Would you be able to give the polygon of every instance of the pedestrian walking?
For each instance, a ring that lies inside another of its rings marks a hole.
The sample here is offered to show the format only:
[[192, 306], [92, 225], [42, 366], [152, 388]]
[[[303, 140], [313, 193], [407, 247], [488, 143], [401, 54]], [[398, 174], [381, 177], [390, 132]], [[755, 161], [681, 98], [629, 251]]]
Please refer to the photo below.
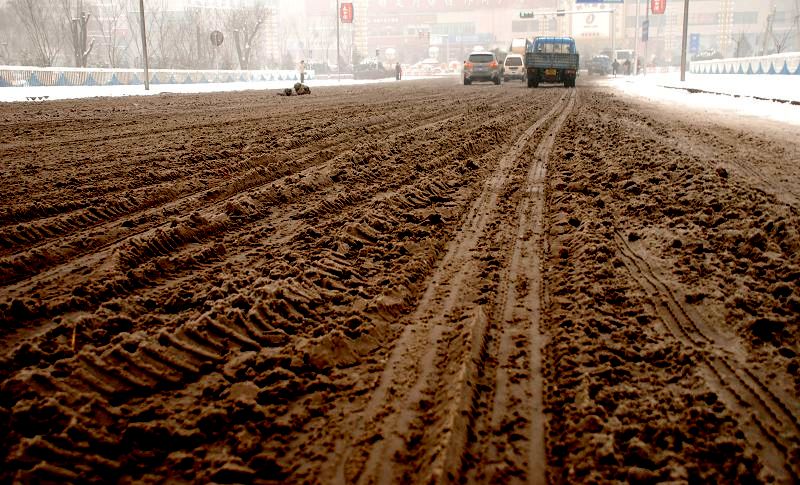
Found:
[[401, 80], [402, 72], [402, 68], [399, 62], [397, 62], [395, 66], [396, 79], [397, 81]]
[[305, 67], [305, 61], [301, 60], [298, 67], [298, 71], [300, 75], [300, 83], [302, 84], [304, 83]]
[[617, 59], [614, 59], [613, 63], [612, 64], [612, 70], [615, 78], [619, 70], [620, 65]]
[[630, 59], [626, 59], [624, 63], [625, 70], [625, 74], [628, 75], [632, 74], [631, 73], [631, 63]]

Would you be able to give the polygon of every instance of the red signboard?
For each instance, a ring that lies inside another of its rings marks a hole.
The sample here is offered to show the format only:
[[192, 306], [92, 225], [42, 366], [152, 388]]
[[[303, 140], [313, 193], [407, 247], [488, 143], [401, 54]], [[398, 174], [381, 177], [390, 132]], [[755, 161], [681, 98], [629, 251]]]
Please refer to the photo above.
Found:
[[666, 0], [651, 0], [651, 13], [656, 15], [660, 14], [664, 14], [666, 7]]
[[353, 7], [353, 3], [342, 3], [340, 6], [340, 18], [342, 23], [353, 23], [354, 12]]

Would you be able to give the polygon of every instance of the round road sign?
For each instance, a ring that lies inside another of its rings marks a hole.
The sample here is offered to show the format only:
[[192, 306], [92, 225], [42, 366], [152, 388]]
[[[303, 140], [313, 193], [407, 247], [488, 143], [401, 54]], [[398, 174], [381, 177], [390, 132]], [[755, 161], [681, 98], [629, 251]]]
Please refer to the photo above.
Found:
[[224, 36], [222, 32], [217, 30], [211, 32], [210, 38], [212, 45], [219, 47], [222, 44], [224, 40]]

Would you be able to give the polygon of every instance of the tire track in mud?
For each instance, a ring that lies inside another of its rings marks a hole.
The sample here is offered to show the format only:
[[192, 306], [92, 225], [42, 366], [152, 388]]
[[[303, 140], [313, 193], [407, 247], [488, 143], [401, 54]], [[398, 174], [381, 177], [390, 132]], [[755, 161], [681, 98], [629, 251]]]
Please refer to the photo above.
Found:
[[618, 231], [614, 233], [617, 253], [631, 275], [647, 295], [667, 331], [685, 346], [695, 351], [702, 363], [701, 372], [706, 380], [706, 384], [719, 395], [727, 407], [737, 415], [739, 424], [762, 463], [770, 469], [781, 483], [793, 483], [800, 480], [800, 464], [797, 460], [799, 450], [800, 422], [797, 409], [792, 410], [790, 406], [749, 370], [746, 363], [739, 361], [727, 350], [727, 340], [712, 330], [699, 315], [682, 304], [672, 288], [662, 281], [644, 257], [638, 254]]
[[[650, 137], [661, 141], [666, 145], [676, 147], [682, 153], [688, 156], [701, 156], [710, 169], [716, 169], [720, 164], [724, 164], [759, 182], [760, 187], [765, 191], [774, 195], [777, 199], [794, 207], [800, 206], [800, 194], [797, 190], [797, 186], [784, 183], [776, 179], [774, 170], [769, 176], [763, 169], [757, 168], [752, 160], [748, 160], [738, 155], [730, 142], [725, 141], [719, 133], [703, 133], [705, 139], [710, 139], [714, 142], [710, 144], [704, 143], [700, 144], [685, 134], [690, 131], [683, 132], [673, 129], [668, 137], [661, 134], [656, 130], [638, 127]], [[757, 153], [758, 158], [764, 157], [764, 153]], [[728, 153], [720, 153], [721, 149]]]
[[[203, 205], [206, 201], [202, 194], [190, 194], [148, 211], [163, 211], [171, 207], [175, 208], [169, 212], [184, 213], [210, 211], [210, 215], [223, 212], [220, 208], [234, 198], [241, 197], [243, 193], [250, 193], [286, 180], [297, 174], [294, 167], [287, 168], [271, 174], [266, 174], [251, 180], [246, 180], [239, 184], [233, 183], [231, 195], [211, 200], [213, 205]], [[124, 234], [99, 246], [94, 246], [84, 243], [77, 252], [68, 254], [63, 258], [51, 258], [51, 265], [70, 265], [73, 261], [90, 258], [83, 266], [95, 266], [98, 258], [106, 258], [118, 247], [126, 242], [166, 228], [173, 223], [166, 222], [150, 226], [134, 231], [122, 231], [121, 223], [112, 223], [111, 227], [105, 226], [106, 229], [115, 228]], [[394, 133], [380, 143], [395, 143], [402, 138], [427, 130], [426, 136], [435, 136], [433, 129], [461, 117], [462, 113], [443, 117], [435, 116], [435, 120], [411, 127], [399, 133]], [[297, 165], [301, 170], [300, 174], [311, 171], [321, 171], [341, 161], [350, 155], [351, 149], [339, 153], [325, 162], [314, 164], [315, 160], [313, 155], [303, 158]], [[41, 280], [59, 272], [58, 267], [37, 276], [21, 271], [19, 275], [28, 276], [23, 285], [19, 283], [6, 288], [11, 296], [14, 292], [24, 291]], [[80, 233], [74, 236], [77, 241], [85, 238]], [[500, 104], [497, 109], [502, 112], [504, 104]], [[189, 208], [179, 206], [189, 202]], [[352, 153], [357, 153], [361, 149], [356, 147]], [[34, 254], [38, 254], [40, 250], [33, 248]], [[371, 148], [365, 144], [362, 148], [366, 150]], [[347, 145], [346, 141], [340, 145]], [[131, 214], [124, 217], [130, 218]], [[426, 121], [430, 118], [421, 120]]]
[[[77, 138], [50, 142], [33, 143], [27, 142], [18, 145], [10, 144], [0, 146], [0, 156], [4, 150], [11, 150], [21, 148], [43, 148], [47, 146], [62, 146], [66, 144], [82, 144], [94, 142], [106, 142], [110, 140], [126, 140], [144, 135], [157, 137], [190, 129], [207, 128], [216, 128], [222, 124], [229, 124], [230, 120], [219, 121], [220, 117], [228, 113], [236, 115], [241, 114], [241, 106], [223, 107], [215, 106], [215, 113], [217, 117], [215, 121], [190, 124], [171, 128], [154, 129], [148, 124], [144, 129], [107, 133], [101, 136]], [[337, 104], [333, 106], [320, 107], [319, 105], [310, 105], [306, 111], [297, 111], [286, 115], [292, 117], [305, 116], [312, 112], [316, 115], [332, 115], [340, 113], [343, 108], [352, 108], [353, 104], [349, 101], [360, 98], [362, 95], [356, 91], [345, 93], [339, 93], [335, 95]], [[264, 123], [275, 118], [274, 112], [264, 116], [256, 118], [249, 116], [245, 118], [233, 120], [233, 122], [253, 122]], [[442, 96], [434, 94], [419, 96], [418, 101], [433, 100], [441, 100]], [[207, 108], [190, 111], [185, 111], [179, 114], [208, 114]], [[386, 101], [381, 105], [387, 108], [393, 106], [393, 101]], [[86, 130], [79, 130], [76, 134], [85, 134]], [[267, 93], [271, 95], [277, 92], [271, 91]], [[269, 106], [266, 102], [261, 107]], [[148, 107], [155, 107], [158, 105], [148, 105]]]
[[[43, 404], [74, 420], [66, 432], [84, 439], [74, 450], [63, 433], [40, 431], [37, 436], [14, 443], [7, 464], [24, 471], [22, 476], [76, 481], [130, 474], [136, 459], [123, 453], [131, 446], [141, 442], [143, 448], [152, 447], [153, 433], [166, 433], [179, 444], [202, 439], [195, 435], [162, 431], [169, 424], [148, 418], [145, 422], [125, 423], [125, 406], [132, 402], [158, 402], [179, 404], [194, 387], [203, 386], [209, 376], [224, 371], [244, 355], [254, 351], [267, 356], [297, 341], [300, 330], [321, 318], [313, 313], [319, 308], [341, 300], [343, 294], [361, 295], [366, 275], [360, 275], [348, 256], [316, 246], [315, 256], [305, 262], [307, 269], [302, 276], [280, 277], [273, 283], [255, 290], [260, 296], [253, 304], [227, 315], [205, 311], [199, 317], [192, 315], [174, 325], [122, 332], [108, 344], [100, 346], [84, 345], [74, 357], [60, 359], [49, 369], [45, 362], [29, 370], [21, 369], [3, 384], [2, 396], [18, 399], [14, 419], [36, 421]], [[257, 214], [230, 234], [236, 238], [259, 237], [261, 230], [269, 231], [269, 237], [258, 241], [266, 254], [281, 249], [269, 258], [279, 257], [305, 236], [294, 232], [303, 227], [298, 223], [282, 225], [284, 221], [309, 219], [317, 231], [334, 233], [341, 242], [365, 249], [375, 244], [386, 224], [373, 214], [354, 224], [358, 206], [374, 203], [387, 209], [387, 217], [406, 207], [421, 207], [446, 200], [447, 184], [428, 184], [407, 169], [387, 179], [365, 173], [340, 181], [360, 188], [364, 194], [351, 200], [347, 196], [328, 202], [327, 196], [338, 193], [336, 184], [327, 184], [303, 204], [306, 215], [298, 214], [300, 204], [285, 209], [283, 216], [266, 220]], [[456, 180], [464, 158], [476, 160], [481, 165], [497, 159], [503, 148], [488, 140], [479, 144], [468, 143], [457, 149], [437, 148], [438, 132], [416, 140], [408, 149], [429, 154], [419, 156], [418, 171], [436, 173], [443, 169]], [[477, 119], [471, 126], [459, 128], [465, 138], [487, 136], [499, 131], [499, 126], [510, 126], [516, 114], [509, 112], [488, 120]], [[217, 273], [233, 261], [241, 264], [250, 248], [246, 244], [225, 253], [224, 258], [213, 259], [200, 271], [188, 274], [200, 284], [207, 275]], [[174, 255], [210, 247], [206, 244], [187, 248], [172, 246], [164, 239], [150, 248], [159, 254]], [[174, 285], [185, 276], [162, 273], [155, 284], [158, 289]], [[264, 389], [258, 401], [283, 396], [282, 391]], [[274, 266], [263, 260], [250, 260], [248, 266], [267, 267]], [[83, 412], [81, 407], [86, 401], [95, 403], [97, 411]], [[391, 187], [391, 192], [376, 200], [371, 195]], [[96, 416], [106, 416], [114, 425], [105, 430], [103, 420]], [[302, 180], [292, 180], [289, 186], [302, 186]], [[198, 424], [201, 433], [208, 433], [205, 424]], [[446, 122], [439, 127], [447, 132]]]
[[[545, 442], [546, 435], [543, 398], [542, 352], [545, 342], [540, 326], [542, 310], [546, 304], [542, 274], [542, 259], [545, 233], [543, 229], [545, 204], [544, 197], [548, 161], [557, 135], [578, 102], [578, 91], [574, 91], [565, 108], [545, 134], [533, 154], [533, 159], [522, 190], [523, 198], [517, 208], [517, 230], [509, 263], [505, 269], [497, 299], [500, 304], [495, 313], [495, 320], [499, 322], [499, 336], [491, 340], [491, 353], [497, 356], [495, 372], [483, 370], [485, 383], [478, 384], [489, 388], [493, 379], [495, 389], [493, 402], [478, 414], [484, 424], [474, 423], [478, 435], [481, 429], [490, 429], [488, 447], [482, 446], [484, 439], [471, 440], [467, 455], [476, 463], [493, 466], [505, 463], [499, 472], [505, 483], [545, 484], [546, 459]], [[471, 478], [470, 482], [495, 483], [498, 477], [483, 475], [482, 479]]]
[[[351, 141], [346, 135], [341, 142], [342, 129], [354, 130], [354, 135], [363, 130], [365, 134], [373, 133], [381, 126], [396, 128], [416, 123], [430, 117], [421, 110], [409, 117], [400, 112], [393, 116], [387, 113], [393, 105], [388, 99], [378, 104], [371, 104], [365, 113], [356, 112], [359, 116], [346, 116], [341, 120], [332, 121], [328, 118], [321, 116], [299, 126], [295, 121], [299, 113], [287, 113], [268, 116], [256, 123], [246, 119], [241, 123], [224, 123], [223, 128], [229, 133], [224, 143], [214, 143], [216, 133], [202, 133], [177, 139], [167, 149], [184, 153], [179, 156], [177, 166], [165, 172], [173, 175], [169, 179], [159, 178], [156, 183], [174, 182], [176, 180], [195, 179], [199, 176], [210, 176], [204, 173], [198, 174], [198, 168], [206, 167], [214, 172], [227, 170], [227, 173], [209, 174], [221, 178], [220, 182], [240, 170], [225, 160], [209, 163], [209, 157], [226, 158], [242, 151], [253, 151], [273, 143], [286, 144], [283, 151], [274, 151], [278, 162], [287, 162], [296, 148], [306, 152], [309, 146], [315, 147], [317, 153], [320, 149], [319, 136], [333, 136], [340, 139], [339, 147]], [[148, 151], [143, 147], [155, 147], [164, 146], [159, 135], [153, 143], [142, 142], [134, 146], [141, 148], [132, 151], [129, 144], [121, 143], [116, 140], [109, 143], [121, 148], [122, 153], [115, 153], [116, 159], [106, 157], [104, 164], [92, 163], [87, 165], [85, 161], [97, 157], [91, 152], [75, 151], [72, 158], [78, 158], [81, 170], [89, 169], [89, 177], [92, 173], [106, 180], [106, 173], [119, 171], [116, 161], [121, 157], [130, 156], [145, 166], [150, 160], [168, 161], [161, 151]], [[42, 202], [36, 199], [36, 190], [42, 191], [41, 185], [34, 190], [26, 191], [25, 198], [29, 203], [29, 208], [12, 206], [8, 214], [0, 214], [1, 225], [25, 222], [39, 214], [61, 216], [57, 210], [54, 214], [46, 205], [51, 202], [48, 196]], [[434, 101], [423, 105], [424, 111], [434, 111], [434, 115], [447, 116], [447, 110], [453, 106], [453, 102], [440, 96], [430, 96], [422, 94], [421, 99]], [[53, 164], [46, 159], [47, 152], [37, 151], [37, 159], [29, 165], [34, 166], [44, 163], [46, 167]], [[137, 177], [133, 188], [145, 189], [154, 181]], [[289, 130], [274, 130], [275, 123], [282, 123], [281, 116], [292, 119], [292, 123], [287, 123]], [[82, 218], [81, 211], [93, 210], [86, 203], [78, 204], [76, 218]], [[69, 163], [60, 157], [56, 169], [61, 171], [65, 167], [69, 169]], [[202, 155], [196, 150], [207, 148], [210, 143], [217, 150], [210, 155], [207, 149]], [[332, 113], [341, 114], [341, 109], [322, 106], [323, 114], [328, 110]], [[187, 120], [188, 125], [182, 128], [187, 134], [192, 132], [191, 120]], [[10, 231], [10, 235], [15, 236], [13, 227], [4, 227], [2, 232]], [[148, 165], [146, 173], [163, 175], [164, 172], [153, 172]], [[21, 239], [26, 240], [35, 234], [21, 234]], [[47, 193], [60, 188], [45, 186]], [[492, 99], [501, 97], [503, 93], [493, 93]], [[468, 102], [475, 98], [474, 94], [462, 100]], [[25, 161], [29, 155], [24, 153], [18, 157]], [[81, 192], [77, 197], [85, 199], [87, 193]], [[113, 186], [105, 188], [113, 191], [119, 187]], [[306, 143], [311, 139], [316, 139], [318, 143]], [[348, 107], [343, 112], [348, 113], [354, 108]], [[123, 186], [127, 195], [130, 186]], [[169, 166], [175, 166], [174, 161], [169, 160]], [[115, 204], [115, 200], [101, 203]], [[114, 183], [115, 178], [110, 178], [110, 183]], [[102, 182], [100, 188], [105, 187], [106, 183]], [[95, 194], [99, 187], [94, 187]], [[30, 204], [32, 198], [36, 201]]]
[[[24, 259], [26, 255], [42, 253], [48, 254], [64, 246], [76, 246], [75, 240], [82, 240], [79, 250], [83, 253], [103, 248], [85, 242], [86, 235], [73, 232], [80, 229], [86, 232], [106, 232], [110, 229], [128, 233], [123, 224], [128, 224], [135, 218], [141, 219], [149, 214], [156, 216], [158, 211], [173, 213], [190, 211], [210, 198], [218, 200], [219, 186], [248, 184], [254, 188], [274, 180], [274, 174], [265, 174], [266, 164], [270, 164], [269, 156], [255, 156], [243, 160], [232, 167], [224, 167], [227, 171], [215, 186], [203, 186], [187, 193], [176, 193], [174, 188], [168, 188], [163, 195], [150, 196], [140, 203], [130, 199], [109, 201], [111, 207], [80, 209], [71, 214], [61, 214], [48, 219], [0, 229], [0, 247], [18, 248], [24, 246], [22, 253], [4, 255], [5, 251], [0, 248], [0, 255], [8, 259]], [[401, 119], [381, 115], [387, 125], [376, 124], [370, 119], [360, 119], [343, 134], [341, 128], [326, 129], [327, 135], [345, 139], [331, 144], [321, 143], [326, 136], [305, 138], [306, 143], [302, 143], [282, 154], [282, 158], [289, 159], [296, 149], [300, 153], [312, 151], [278, 169], [278, 173], [303, 169], [316, 162], [320, 152], [336, 151], [351, 145], [350, 130], [359, 130], [368, 126], [372, 130], [383, 129], [390, 130], [402, 127], [408, 127], [409, 121], [425, 122], [397, 134], [405, 135], [432, 128], [443, 122], [456, 118], [461, 115], [447, 115], [447, 109], [443, 108], [428, 116], [413, 116]], [[231, 175], [244, 170], [252, 172], [246, 175], [237, 176], [237, 180], [230, 180]], [[72, 232], [71, 241], [64, 242], [64, 236], [67, 231]], [[133, 235], [153, 227], [145, 222], [146, 227]], [[128, 220], [113, 224], [123, 218]]]
[[[462, 458], [466, 451], [469, 422], [475, 409], [475, 393], [482, 365], [486, 359], [489, 334], [497, 332], [497, 322], [490, 322], [483, 307], [465, 306], [469, 291], [468, 277], [479, 264], [475, 260], [478, 241], [483, 237], [493, 213], [498, 196], [508, 181], [511, 170], [532, 136], [546, 123], [551, 122], [552, 126], [545, 137], [552, 145], [551, 136], [563, 122], [572, 102], [572, 91], [563, 96], [550, 110], [524, 132], [498, 164], [469, 211], [459, 233], [433, 274], [390, 356], [379, 384], [358, 420], [373, 427], [374, 431], [356, 426], [355, 436], [362, 435], [363, 442], [371, 444], [362, 456], [355, 456], [344, 450], [336, 472], [336, 482], [388, 483], [402, 476], [405, 481], [416, 475], [417, 481], [446, 482], [461, 476]], [[405, 470], [395, 461], [401, 453], [413, 453], [416, 446], [423, 448], [427, 456], [416, 458], [413, 463], [427, 463], [423, 469]], [[427, 425], [421, 430], [415, 424], [428, 412], [437, 409], [441, 414], [435, 418], [439, 435]], [[416, 427], [417, 436], [409, 436], [409, 427]], [[560, 109], [563, 115], [553, 122], [553, 117]], [[393, 407], [392, 401], [399, 398], [401, 402]], [[447, 396], [440, 396], [435, 389], [443, 391]], [[448, 384], [436, 381], [450, 378]]]

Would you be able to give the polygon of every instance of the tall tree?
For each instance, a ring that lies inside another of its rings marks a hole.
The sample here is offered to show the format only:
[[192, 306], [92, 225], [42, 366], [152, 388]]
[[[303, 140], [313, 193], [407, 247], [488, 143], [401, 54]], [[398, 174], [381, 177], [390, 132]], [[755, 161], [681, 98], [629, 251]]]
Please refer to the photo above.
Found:
[[740, 32], [737, 36], [731, 38], [735, 45], [734, 54], [736, 58], [749, 56], [752, 52], [752, 48], [746, 34], [744, 32]]
[[244, 6], [232, 9], [228, 14], [226, 25], [227, 29], [233, 34], [240, 69], [245, 70], [249, 69], [254, 45], [263, 29], [262, 28], [272, 13], [266, 6], [264, 1], [260, 0], [247, 7]]
[[791, 29], [788, 29], [783, 32], [779, 33], [773, 32], [772, 36], [775, 49], [775, 53], [781, 53], [787, 48], [788, 42], [791, 38], [793, 33]]
[[114, 68], [119, 67], [122, 59], [123, 50], [121, 44], [121, 36], [120, 32], [126, 13], [125, 5], [123, 0], [113, 0], [104, 4], [97, 4], [94, 8], [94, 19], [99, 28], [103, 38], [104, 53], [105, 59], [109, 67]]
[[12, 0], [11, 4], [24, 28], [31, 45], [35, 51], [35, 60], [38, 66], [51, 67], [63, 48], [61, 40], [64, 30], [63, 25], [57, 15], [58, 10], [53, 0]]
[[62, 11], [69, 26], [70, 37], [73, 50], [73, 54], [76, 67], [86, 67], [88, 58], [94, 46], [94, 38], [89, 43], [88, 34], [88, 24], [91, 14], [84, 9], [83, 0], [61, 0]]

